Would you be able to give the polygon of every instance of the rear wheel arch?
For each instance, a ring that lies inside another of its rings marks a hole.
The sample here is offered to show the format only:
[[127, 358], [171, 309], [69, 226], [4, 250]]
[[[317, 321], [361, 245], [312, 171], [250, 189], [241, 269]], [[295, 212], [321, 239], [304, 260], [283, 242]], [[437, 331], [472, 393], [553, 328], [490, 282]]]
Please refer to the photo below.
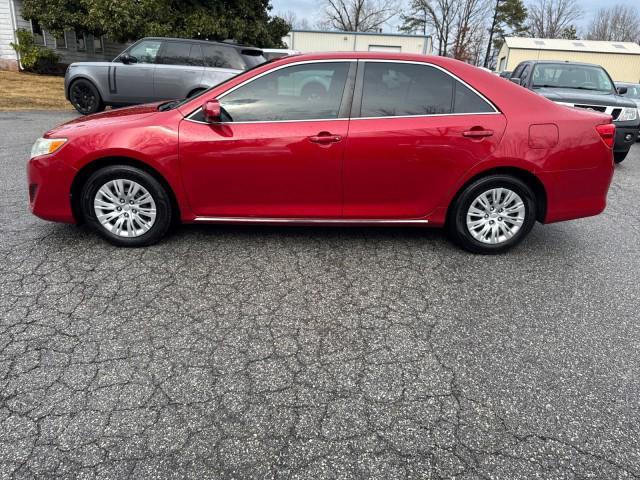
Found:
[[163, 187], [167, 191], [171, 201], [173, 215], [172, 222], [174, 224], [178, 223], [180, 219], [180, 210], [176, 195], [171, 185], [159, 171], [146, 163], [139, 160], [128, 157], [107, 157], [92, 161], [81, 168], [75, 176], [71, 186], [70, 197], [72, 211], [77, 223], [83, 223], [84, 220], [80, 203], [80, 196], [83, 186], [93, 173], [105, 167], [121, 165], [134, 167], [144, 171], [154, 177]]
[[467, 180], [464, 184], [460, 186], [451, 200], [447, 208], [447, 214], [446, 218], [448, 223], [450, 218], [452, 207], [455, 203], [463, 191], [471, 184], [479, 179], [492, 175], [510, 175], [524, 182], [533, 192], [535, 196], [536, 208], [536, 220], [543, 223], [546, 217], [547, 205], [547, 192], [541, 180], [535, 175], [527, 170], [516, 167], [496, 167], [478, 173]]

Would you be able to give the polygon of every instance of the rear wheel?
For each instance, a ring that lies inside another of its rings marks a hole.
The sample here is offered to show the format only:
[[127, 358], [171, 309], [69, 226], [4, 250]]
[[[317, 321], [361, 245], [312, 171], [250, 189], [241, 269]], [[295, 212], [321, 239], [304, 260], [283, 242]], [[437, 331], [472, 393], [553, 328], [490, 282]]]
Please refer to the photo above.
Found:
[[83, 186], [80, 199], [83, 216], [89, 225], [101, 235], [115, 245], [133, 247], [150, 245], [160, 240], [166, 233], [171, 225], [172, 211], [171, 202], [167, 191], [155, 178], [146, 172], [134, 167], [122, 165], [106, 167], [92, 174]]
[[628, 151], [624, 152], [614, 152], [614, 162], [616, 163], [620, 163], [627, 157], [628, 153]]
[[69, 90], [69, 98], [74, 107], [81, 114], [86, 115], [102, 111], [106, 108], [97, 89], [90, 81], [84, 79], [80, 79], [73, 82]]
[[536, 222], [536, 205], [534, 193], [527, 185], [519, 179], [508, 175], [491, 175], [474, 181], [463, 190], [452, 205], [447, 225], [448, 230], [453, 239], [464, 248], [474, 253], [491, 254], [504, 252], [524, 239]]

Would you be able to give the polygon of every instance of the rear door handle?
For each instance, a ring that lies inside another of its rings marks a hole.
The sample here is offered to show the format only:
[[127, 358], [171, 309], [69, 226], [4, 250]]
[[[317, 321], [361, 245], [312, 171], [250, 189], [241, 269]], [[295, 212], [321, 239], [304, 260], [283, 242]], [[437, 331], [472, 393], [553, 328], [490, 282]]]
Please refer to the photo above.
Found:
[[465, 137], [472, 138], [482, 138], [491, 136], [495, 133], [491, 130], [477, 129], [470, 129], [472, 130], [465, 131], [461, 134]]
[[327, 144], [339, 142], [343, 138], [339, 135], [334, 135], [328, 132], [321, 132], [317, 135], [309, 137], [309, 140], [313, 143], [323, 144]]

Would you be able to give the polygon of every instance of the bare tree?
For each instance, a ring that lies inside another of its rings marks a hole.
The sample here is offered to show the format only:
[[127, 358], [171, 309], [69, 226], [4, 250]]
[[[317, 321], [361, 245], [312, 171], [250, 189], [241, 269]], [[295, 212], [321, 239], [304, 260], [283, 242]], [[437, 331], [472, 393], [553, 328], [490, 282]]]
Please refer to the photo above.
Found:
[[565, 31], [575, 23], [583, 17], [583, 11], [579, 5], [577, 0], [536, 0], [528, 6], [529, 15], [528, 22], [528, 27], [532, 36], [539, 38], [561, 38]]
[[324, 0], [324, 7], [323, 18], [320, 24], [336, 30], [346, 31], [365, 32], [379, 31], [386, 22], [396, 15], [397, 11], [397, 4], [396, 0]]
[[489, 14], [489, 6], [487, 0], [460, 0], [460, 7], [454, 24], [453, 35], [453, 50], [452, 55], [454, 58], [468, 62], [474, 61], [476, 45], [484, 38], [485, 21]]
[[589, 26], [587, 35], [587, 39], [594, 40], [619, 41], [624, 42], [640, 42], [640, 14], [637, 8], [627, 5], [619, 4], [614, 6], [600, 9]]
[[400, 30], [411, 32], [421, 31], [425, 35], [428, 27], [433, 29], [434, 35], [438, 43], [437, 55], [448, 56], [455, 23], [463, 2], [459, 0], [412, 0], [408, 15], [402, 15], [403, 24]]
[[298, 18], [297, 14], [294, 11], [290, 10], [289, 11], [278, 13], [277, 16], [285, 20], [285, 22], [289, 25], [291, 29], [302, 30], [307, 30], [311, 29], [309, 21], [305, 18]]

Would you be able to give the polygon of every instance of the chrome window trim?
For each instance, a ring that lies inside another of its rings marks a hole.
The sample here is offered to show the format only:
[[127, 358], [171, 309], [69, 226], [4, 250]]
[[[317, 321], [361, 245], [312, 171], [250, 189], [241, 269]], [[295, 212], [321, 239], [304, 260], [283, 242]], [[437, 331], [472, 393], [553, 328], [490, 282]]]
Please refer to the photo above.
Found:
[[[322, 59], [320, 60], [308, 60], [285, 64], [279, 67], [266, 71], [239, 84], [233, 87], [216, 98], [218, 100], [231, 93], [241, 87], [268, 74], [287, 67], [315, 63], [353, 62], [364, 63], [370, 62], [381, 63], [401, 63], [423, 65], [433, 67], [443, 72], [464, 85], [477, 95], [493, 109], [493, 112], [477, 112], [434, 114], [424, 114], [397, 116], [352, 117], [334, 118], [327, 118], [296, 120], [249, 121], [239, 122], [219, 122], [215, 125], [230, 125], [272, 123], [287, 123], [350, 120], [409, 118], [434, 117], [460, 116], [471, 115], [500, 115], [502, 114], [492, 102], [465, 81], [443, 68], [430, 62], [424, 62], [409, 60], [365, 59]], [[191, 118], [202, 111], [202, 106], [198, 108], [183, 118], [193, 123], [211, 125], [211, 123], [195, 120]]]

